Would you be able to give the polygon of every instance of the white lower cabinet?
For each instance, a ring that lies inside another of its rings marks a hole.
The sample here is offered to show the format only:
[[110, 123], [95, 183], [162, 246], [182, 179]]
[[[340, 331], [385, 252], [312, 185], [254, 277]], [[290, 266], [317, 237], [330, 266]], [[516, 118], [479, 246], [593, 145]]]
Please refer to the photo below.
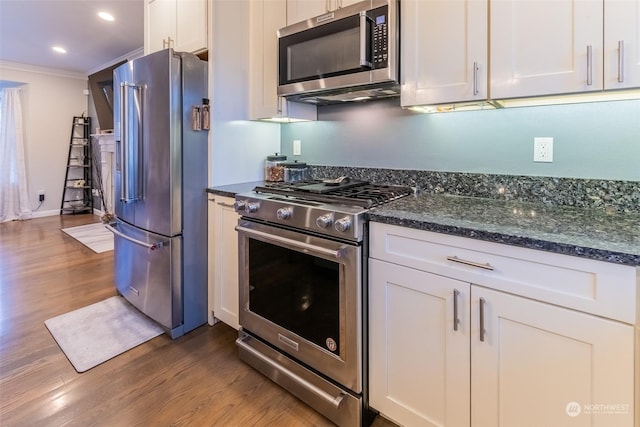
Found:
[[[553, 265], [546, 253], [536, 262], [537, 251], [379, 224], [372, 222], [369, 285], [369, 347], [370, 405], [384, 416], [403, 426], [523, 427], [528, 426], [634, 426], [634, 396], [637, 392], [636, 374], [640, 363], [634, 356], [634, 325], [554, 304], [552, 300], [542, 301], [493, 288], [511, 282], [523, 284], [529, 275], [526, 266], [536, 267], [540, 277], [548, 279], [547, 272], [556, 272], [561, 280], [556, 283], [544, 283], [562, 293], [578, 292], [562, 280], [561, 266]], [[590, 276], [594, 311], [609, 303], [594, 297], [602, 282], [612, 286], [621, 300], [637, 301], [637, 275], [636, 268], [592, 261], [564, 267]], [[573, 257], [559, 256], [560, 264], [572, 262]], [[514, 263], [521, 268], [513, 270], [505, 263]], [[529, 277], [525, 290], [537, 279]], [[430, 264], [432, 271], [421, 270]]]
[[237, 330], [239, 326], [238, 238], [235, 229], [239, 217], [233, 208], [234, 198], [217, 196], [209, 196], [209, 309], [210, 315], [209, 324], [213, 324], [216, 318]]
[[[476, 426], [633, 426], [634, 366], [634, 328], [630, 325], [472, 285], [471, 384], [472, 425]], [[620, 414], [608, 414], [609, 409], [598, 409], [594, 406], [589, 415], [590, 405], [620, 405]], [[574, 412], [579, 406], [581, 413]]]
[[[404, 426], [468, 426], [470, 418], [470, 385], [469, 318], [470, 284], [377, 260], [370, 260], [370, 321], [369, 325], [370, 405], [392, 420]], [[454, 292], [459, 291], [457, 300], [458, 326], [454, 331]]]

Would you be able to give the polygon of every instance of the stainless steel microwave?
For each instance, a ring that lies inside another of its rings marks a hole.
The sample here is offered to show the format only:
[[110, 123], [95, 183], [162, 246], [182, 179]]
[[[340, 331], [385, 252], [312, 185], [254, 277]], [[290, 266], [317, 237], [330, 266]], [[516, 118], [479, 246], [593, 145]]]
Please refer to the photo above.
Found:
[[366, 0], [283, 28], [278, 31], [278, 94], [294, 101], [323, 104], [399, 96], [399, 33], [398, 0]]

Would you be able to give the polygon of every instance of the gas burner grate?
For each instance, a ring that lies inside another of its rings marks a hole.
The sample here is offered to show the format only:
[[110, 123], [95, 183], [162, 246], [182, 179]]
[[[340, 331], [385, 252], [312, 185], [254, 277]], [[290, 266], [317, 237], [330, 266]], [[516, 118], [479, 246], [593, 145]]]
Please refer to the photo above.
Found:
[[355, 206], [366, 208], [373, 208], [413, 193], [413, 191], [410, 187], [402, 186], [375, 184], [371, 184], [367, 182], [363, 182], [358, 185], [353, 185], [343, 188], [337, 187], [321, 194], [307, 191], [301, 188], [308, 185], [321, 183], [323, 181], [312, 180], [289, 183], [269, 183], [263, 186], [259, 186], [254, 189], [255, 192], [267, 194], [273, 194], [292, 197], [297, 199], [332, 204]]

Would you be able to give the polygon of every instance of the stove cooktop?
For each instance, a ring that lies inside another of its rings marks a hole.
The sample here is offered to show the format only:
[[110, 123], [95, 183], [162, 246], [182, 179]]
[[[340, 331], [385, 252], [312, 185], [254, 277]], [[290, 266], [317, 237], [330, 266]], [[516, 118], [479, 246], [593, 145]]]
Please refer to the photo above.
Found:
[[372, 208], [413, 193], [411, 187], [379, 184], [372, 184], [367, 181], [350, 180], [339, 184], [327, 184], [320, 180], [307, 180], [294, 182], [272, 182], [255, 188], [253, 192], [260, 193], [287, 196], [301, 200], [307, 200], [330, 204], [356, 206], [364, 208]]

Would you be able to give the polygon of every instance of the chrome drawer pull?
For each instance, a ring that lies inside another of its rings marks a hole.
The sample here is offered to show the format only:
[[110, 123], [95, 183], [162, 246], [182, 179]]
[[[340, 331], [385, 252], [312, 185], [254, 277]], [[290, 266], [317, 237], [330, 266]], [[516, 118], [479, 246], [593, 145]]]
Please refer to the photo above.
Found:
[[488, 270], [493, 271], [495, 268], [488, 263], [480, 263], [472, 261], [461, 259], [456, 256], [447, 256], [446, 260], [453, 262], [455, 262], [471, 266]]

